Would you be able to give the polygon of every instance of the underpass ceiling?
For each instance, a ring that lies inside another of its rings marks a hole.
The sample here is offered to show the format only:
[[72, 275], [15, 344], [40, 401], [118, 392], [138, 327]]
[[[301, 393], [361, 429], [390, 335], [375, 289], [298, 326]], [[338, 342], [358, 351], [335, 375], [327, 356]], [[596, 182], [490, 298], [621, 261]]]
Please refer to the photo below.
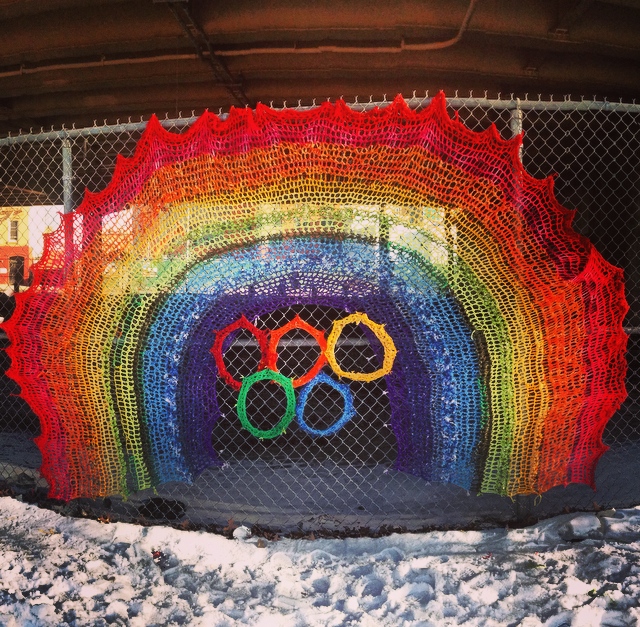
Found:
[[497, 94], [548, 98], [552, 94], [631, 100], [640, 95], [640, 0], [449, 0], [413, 0], [380, 2], [360, 0], [274, 0], [262, 3], [239, 0], [229, 4], [199, 0], [0, 0], [0, 134], [73, 122], [80, 125], [154, 113], [174, 115], [262, 102], [310, 104], [315, 99], [387, 97], [438, 90]]

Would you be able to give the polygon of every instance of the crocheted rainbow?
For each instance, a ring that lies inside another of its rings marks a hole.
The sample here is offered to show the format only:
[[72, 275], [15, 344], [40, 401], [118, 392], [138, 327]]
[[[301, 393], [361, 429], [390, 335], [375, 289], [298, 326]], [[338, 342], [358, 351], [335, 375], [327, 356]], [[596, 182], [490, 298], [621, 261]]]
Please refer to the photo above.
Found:
[[[16, 314], [6, 327], [12, 343], [12, 375], [41, 422], [42, 473], [56, 498], [121, 494], [171, 481], [192, 481], [204, 468], [221, 463], [211, 443], [211, 432], [220, 416], [215, 389], [219, 376], [212, 350], [215, 334], [244, 316], [249, 320], [294, 305], [322, 305], [365, 316], [383, 326], [398, 352], [385, 377], [397, 447], [396, 470], [500, 495], [539, 493], [570, 482], [593, 483], [595, 464], [604, 451], [602, 429], [626, 396], [623, 321], [626, 310], [621, 270], [606, 263], [588, 240], [571, 230], [572, 213], [554, 199], [552, 179], [535, 180], [524, 171], [518, 159], [520, 140], [502, 141], [494, 127], [476, 134], [448, 116], [442, 94], [423, 111], [411, 111], [401, 97], [383, 109], [357, 114], [340, 101], [307, 111], [233, 110], [224, 121], [207, 112], [183, 135], [168, 134], [153, 117], [132, 158], [119, 160], [111, 184], [100, 194], [87, 193], [81, 207], [48, 237], [32, 288], [19, 296]], [[321, 372], [343, 386], [336, 363]], [[344, 419], [359, 420], [350, 407]]]

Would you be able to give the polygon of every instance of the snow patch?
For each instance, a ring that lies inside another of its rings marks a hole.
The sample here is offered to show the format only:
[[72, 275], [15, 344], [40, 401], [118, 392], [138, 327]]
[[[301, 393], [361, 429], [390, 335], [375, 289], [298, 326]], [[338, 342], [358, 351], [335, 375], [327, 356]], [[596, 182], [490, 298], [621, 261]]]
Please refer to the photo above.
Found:
[[232, 540], [206, 533], [69, 518], [4, 497], [0, 511], [0, 626], [15, 627], [73, 624], [146, 626], [172, 624], [212, 626], [254, 625], [266, 627], [387, 626], [507, 625], [557, 627], [598, 625], [612, 627], [636, 625], [640, 616], [640, 508], [593, 514], [563, 515], [526, 529], [393, 535], [382, 538], [260, 541], [241, 530]]

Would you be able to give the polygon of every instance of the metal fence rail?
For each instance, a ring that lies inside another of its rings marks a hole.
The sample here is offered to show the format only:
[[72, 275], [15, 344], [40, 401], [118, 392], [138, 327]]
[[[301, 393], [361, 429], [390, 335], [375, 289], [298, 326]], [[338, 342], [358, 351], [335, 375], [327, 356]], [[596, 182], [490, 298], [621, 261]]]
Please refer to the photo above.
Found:
[[[454, 486], [432, 484], [392, 470], [396, 441], [388, 425], [389, 410], [383, 385], [364, 385], [353, 392], [358, 411], [367, 416], [366, 427], [349, 434], [336, 446], [319, 448], [312, 442], [292, 435], [276, 447], [266, 441], [243, 439], [235, 420], [221, 419], [211, 434], [225, 464], [205, 471], [194, 485], [166, 484], [156, 493], [136, 494], [125, 502], [118, 498], [64, 505], [66, 512], [85, 511], [125, 519], [184, 521], [223, 527], [231, 517], [235, 522], [289, 530], [329, 530], [468, 526], [501, 523], [554, 514], [565, 510], [631, 506], [640, 502], [640, 246], [640, 105], [566, 99], [554, 101], [454, 97], [447, 100], [450, 111], [472, 130], [483, 130], [493, 123], [504, 138], [525, 131], [522, 159], [527, 172], [539, 178], [555, 174], [556, 195], [563, 205], [577, 210], [574, 228], [589, 238], [608, 261], [624, 269], [630, 310], [624, 325], [629, 335], [627, 387], [629, 398], [607, 426], [604, 438], [610, 449], [598, 464], [596, 493], [586, 486], [557, 487], [541, 497], [518, 497], [515, 501], [491, 495], [476, 496]], [[36, 132], [0, 139], [0, 291], [10, 286], [23, 290], [29, 285], [29, 267], [42, 253], [43, 233], [56, 229], [62, 212], [72, 212], [79, 204], [85, 189], [97, 191], [105, 187], [112, 176], [117, 154], [131, 155], [145, 126], [145, 121]], [[32, 440], [40, 432], [37, 418], [17, 395], [14, 382], [0, 375], [0, 488], [23, 494], [23, 498], [42, 498], [47, 484], [38, 475], [39, 453]], [[318, 354], [306, 334], [288, 334], [281, 346], [282, 373], [288, 376], [313, 364]], [[245, 377], [257, 363], [256, 346], [250, 334], [239, 333], [231, 347], [240, 370], [231, 374]], [[366, 336], [356, 333], [342, 338], [350, 347], [349, 355], [365, 370], [375, 355]], [[257, 395], [267, 408], [262, 417], [266, 424], [283, 410], [278, 386], [263, 385]], [[298, 309], [289, 307], [259, 319], [258, 326], [274, 330], [290, 320]], [[327, 307], [306, 308], [305, 314], [319, 329], [328, 329], [336, 315]], [[180, 133], [196, 120], [191, 118], [163, 119], [162, 126]], [[222, 410], [232, 416], [235, 399], [223, 385], [218, 391]], [[310, 410], [322, 424], [325, 402], [316, 394]], [[412, 97], [408, 102], [413, 109], [426, 106], [431, 99]], [[364, 110], [387, 103], [351, 103], [353, 109]], [[3, 373], [9, 365], [5, 353], [0, 353]]]

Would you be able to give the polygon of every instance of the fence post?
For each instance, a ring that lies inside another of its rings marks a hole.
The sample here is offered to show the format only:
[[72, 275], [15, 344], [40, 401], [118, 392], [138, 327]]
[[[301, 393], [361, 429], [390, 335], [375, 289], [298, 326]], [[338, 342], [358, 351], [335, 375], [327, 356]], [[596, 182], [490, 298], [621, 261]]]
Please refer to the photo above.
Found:
[[[510, 110], [510, 118], [509, 125], [513, 139], [517, 136], [522, 132], [523, 128], [523, 112], [520, 106], [520, 100], [519, 97], [516, 101], [516, 108]], [[523, 145], [521, 145], [519, 149], [519, 158], [522, 163], [522, 157]]]
[[69, 138], [63, 138], [61, 151], [62, 155], [62, 173], [63, 195], [64, 230], [65, 242], [65, 273], [69, 270], [74, 254], [73, 227], [72, 219], [68, 214], [73, 213], [73, 168], [71, 143]]
[[[530, 517], [531, 513], [531, 498], [527, 495], [515, 495], [515, 514], [518, 524], [526, 523]], [[516, 107], [510, 110], [510, 115], [509, 126], [513, 139], [523, 132], [523, 112], [520, 106], [520, 98], [516, 99]], [[516, 203], [519, 203], [519, 196], [521, 189], [518, 172], [514, 172], [515, 188], [515, 197]], [[522, 143], [518, 153], [519, 162], [522, 163], [523, 149]]]
[[62, 173], [64, 214], [71, 213], [73, 210], [73, 202], [72, 197], [73, 189], [72, 185], [73, 173], [71, 143], [67, 137], [62, 140]]

